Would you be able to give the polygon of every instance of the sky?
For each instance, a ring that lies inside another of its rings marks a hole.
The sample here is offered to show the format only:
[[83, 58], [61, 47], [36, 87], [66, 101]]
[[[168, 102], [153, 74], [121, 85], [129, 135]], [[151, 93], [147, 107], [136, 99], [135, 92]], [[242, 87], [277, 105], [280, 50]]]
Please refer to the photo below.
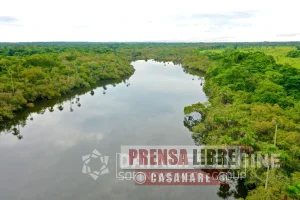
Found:
[[151, 41], [158, 42], [235, 42], [276, 41], [300, 41], [299, 10], [300, 4], [299, 0], [192, 0], [79, 0], [0, 0], [0, 42], [25, 42], [60, 41], [118, 42], [147, 42]]

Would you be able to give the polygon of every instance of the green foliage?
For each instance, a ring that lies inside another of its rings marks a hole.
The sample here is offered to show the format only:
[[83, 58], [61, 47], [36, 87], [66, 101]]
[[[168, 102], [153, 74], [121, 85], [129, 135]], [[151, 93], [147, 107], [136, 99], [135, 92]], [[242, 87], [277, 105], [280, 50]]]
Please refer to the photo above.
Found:
[[287, 57], [293, 58], [297, 58], [300, 57], [300, 50], [293, 50], [295, 51], [291, 51], [287, 53]]
[[288, 196], [292, 198], [293, 199], [300, 199], [300, 172], [296, 172], [294, 173], [293, 173], [291, 177], [292, 177], [291, 180], [291, 185], [286, 188], [286, 189]]
[[266, 190], [261, 186], [255, 190], [251, 191], [249, 195], [246, 199], [247, 200], [271, 200], [282, 199], [281, 195], [280, 194], [280, 188], [272, 188], [268, 190]]
[[[250, 171], [246, 181], [248, 185], [254, 184], [257, 188], [250, 192], [247, 199], [281, 199], [285, 197], [299, 199], [300, 139], [300, 73], [299, 49], [295, 49], [296, 44], [299, 48], [299, 43], [285, 43], [216, 43], [212, 44], [158, 43], [130, 43], [126, 44], [110, 43], [39, 43], [1, 44], [0, 49], [0, 120], [13, 120], [15, 112], [28, 106], [38, 99], [51, 99], [70, 94], [73, 89], [84, 87], [89, 87], [101, 80], [118, 79], [132, 74], [134, 70], [130, 63], [135, 60], [141, 59], [146, 60], [151, 59], [183, 65], [184, 71], [197, 76], [202, 71], [206, 72], [204, 89], [209, 98], [209, 103], [198, 103], [184, 108], [184, 114], [195, 112], [201, 113], [201, 122], [192, 127], [193, 132], [192, 136], [197, 144], [209, 144], [238, 145], [251, 146], [255, 152], [272, 153], [281, 153], [281, 170], [270, 170], [268, 188], [264, 189], [264, 181], [259, 180], [266, 178], [266, 168], [261, 168]], [[274, 145], [274, 138], [276, 127], [278, 127], [276, 147]], [[219, 194], [227, 196], [227, 189], [223, 187], [224, 191]]]
[[184, 108], [184, 114], [188, 114], [194, 112], [198, 112], [203, 116], [205, 116], [209, 106], [209, 104], [204, 104], [199, 103], [195, 104], [191, 105], [193, 106], [188, 106]]
[[[291, 198], [299, 198], [299, 182], [291, 181], [291, 177], [300, 170], [300, 103], [299, 70], [290, 66], [277, 64], [272, 57], [260, 52], [242, 52], [229, 48], [221, 52], [216, 52], [218, 59], [212, 60], [218, 64], [208, 69], [205, 78], [205, 90], [208, 95], [211, 106], [206, 108], [204, 105], [196, 104], [185, 108], [185, 113], [195, 111], [201, 112], [201, 108], [205, 108], [205, 118], [191, 129], [195, 132], [192, 136], [197, 144], [220, 145], [241, 145], [252, 146], [255, 151], [265, 154], [278, 153], [281, 155], [281, 170], [270, 170], [268, 189], [264, 189], [266, 176], [266, 168], [252, 169], [248, 173], [246, 184], [255, 184], [257, 188], [249, 193], [248, 199], [280, 199], [287, 195]], [[277, 146], [274, 146], [274, 137], [276, 126], [278, 126], [277, 135]]]
[[39, 99], [50, 99], [58, 97], [69, 92], [74, 89], [84, 87], [88, 87], [100, 80], [115, 79], [130, 75], [135, 71], [130, 64], [130, 57], [123, 55], [119, 55], [104, 45], [94, 45], [90, 46], [69, 44], [51, 45], [52, 44], [31, 46], [32, 45], [21, 45], [8, 44], [0, 47], [1, 51], [0, 60], [0, 120], [11, 119], [14, 117], [14, 112], [24, 108], [27, 103], [33, 102]]

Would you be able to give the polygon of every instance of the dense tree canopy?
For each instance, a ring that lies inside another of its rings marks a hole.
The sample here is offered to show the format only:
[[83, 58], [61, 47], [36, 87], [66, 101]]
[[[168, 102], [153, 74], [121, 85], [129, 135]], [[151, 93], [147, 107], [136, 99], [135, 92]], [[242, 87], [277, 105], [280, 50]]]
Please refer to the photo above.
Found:
[[[236, 145], [251, 146], [256, 152], [271, 153], [277, 153], [281, 155], [281, 169], [272, 169], [267, 190], [264, 188], [265, 182], [257, 179], [257, 176], [264, 180], [266, 179], [266, 173], [267, 169], [262, 169], [250, 170], [245, 183], [250, 185], [255, 184], [257, 189], [251, 192], [246, 199], [278, 199], [288, 196], [296, 199], [300, 198], [299, 187], [300, 180], [298, 175], [300, 167], [300, 86], [300, 70], [286, 65], [277, 64], [272, 57], [259, 52], [252, 52], [246, 53], [234, 50], [230, 52], [226, 51], [220, 53], [216, 66], [209, 68], [206, 73], [205, 92], [210, 98], [210, 104], [196, 104], [186, 108], [186, 113], [197, 111], [203, 115], [203, 120], [191, 129], [194, 131], [193, 136], [197, 144], [207, 144]], [[274, 146], [275, 132], [277, 132], [276, 144]]]
[[287, 53], [287, 56], [293, 58], [295, 58], [300, 57], [300, 50], [293, 50], [295, 51], [291, 51]]
[[[183, 65], [185, 71], [196, 76], [201, 71], [206, 72], [204, 89], [209, 98], [209, 103], [196, 103], [184, 109], [185, 114], [196, 112], [201, 113], [201, 121], [193, 124], [192, 130], [194, 139], [197, 144], [224, 145], [238, 145], [251, 146], [255, 152], [268, 153], [277, 153], [281, 155], [281, 168], [269, 170], [265, 168], [250, 170], [245, 182], [246, 186], [254, 186], [246, 199], [280, 199], [287, 197], [294, 199], [300, 199], [300, 103], [300, 72], [297, 68], [297, 57], [299, 50], [299, 43], [265, 43], [216, 43], [212, 44], [198, 43], [189, 44], [181, 43], [125, 43], [36, 43], [0, 44], [0, 121], [9, 120], [11, 125], [16, 125], [15, 119], [16, 111], [29, 107], [41, 113], [45, 108], [34, 107], [35, 100], [44, 99], [49, 99], [49, 111], [53, 110], [54, 100], [64, 96], [68, 97], [75, 88], [92, 88], [100, 81], [113, 79], [118, 81], [122, 78], [130, 75], [135, 71], [129, 63], [141, 59], [145, 60], [152, 59], [164, 62], [172, 62]], [[220, 196], [226, 197], [231, 195], [223, 186], [220, 190]], [[269, 174], [268, 187], [265, 187], [265, 181], [267, 172]], [[24, 121], [30, 113], [26, 112], [26, 116], [20, 116]], [[286, 61], [293, 65], [282, 64]], [[89, 94], [94, 95], [93, 89]], [[15, 128], [14, 133], [19, 136]], [[64, 108], [59, 106], [60, 111]]]
[[110, 49], [103, 47], [85, 48], [80, 46], [76, 49], [72, 48], [67, 49], [63, 46], [59, 48], [55, 46], [49, 46], [5, 46], [1, 48], [2, 55], [0, 55], [0, 120], [5, 119], [12, 119], [14, 116], [14, 112], [25, 107], [28, 103], [32, 103], [38, 99], [51, 99], [67, 93], [75, 88], [86, 87], [90, 87], [90, 84], [95, 84], [98, 80], [117, 79], [133, 74], [134, 68], [130, 65], [131, 59], [123, 55], [119, 55], [115, 53]]

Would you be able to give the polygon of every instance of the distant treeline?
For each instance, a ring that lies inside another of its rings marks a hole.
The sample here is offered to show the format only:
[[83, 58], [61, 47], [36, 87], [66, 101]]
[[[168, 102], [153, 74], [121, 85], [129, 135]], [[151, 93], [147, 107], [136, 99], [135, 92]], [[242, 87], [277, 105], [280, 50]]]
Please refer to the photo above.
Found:
[[216, 49], [220, 49], [228, 47], [237, 48], [257, 47], [288, 46], [294, 46], [300, 49], [300, 42], [296, 42], [290, 41], [292, 42], [237, 42], [203, 43], [175, 43], [153, 42], [147, 42], [143, 43], [133, 42], [128, 42], [124, 43], [120, 42], [60, 42], [34, 42], [30, 43], [26, 42], [22, 43], [0, 43], [0, 55], [10, 56], [14, 56], [15, 53], [20, 54], [29, 55], [47, 53], [58, 53], [65, 52], [76, 49], [77, 51], [84, 52], [90, 52], [103, 53], [112, 52], [119, 48], [142, 48], [147, 47], [154, 48], [158, 48], [166, 46], [169, 47], [195, 47], [199, 48], [203, 50]]

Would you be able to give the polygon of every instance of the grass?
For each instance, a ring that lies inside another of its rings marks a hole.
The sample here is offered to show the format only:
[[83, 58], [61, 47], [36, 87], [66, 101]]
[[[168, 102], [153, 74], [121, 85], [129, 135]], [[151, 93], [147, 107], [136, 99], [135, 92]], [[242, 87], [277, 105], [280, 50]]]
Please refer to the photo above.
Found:
[[[292, 46], [272, 46], [268, 47], [264, 46], [259, 46], [255, 47], [238, 47], [238, 50], [244, 52], [253, 52], [257, 51], [265, 53], [265, 54], [273, 56], [277, 63], [280, 64], [288, 64], [292, 66], [293, 67], [300, 69], [300, 57], [298, 58], [291, 58], [286, 56], [289, 51], [296, 50], [296, 47]], [[215, 53], [220, 53], [225, 49], [223, 48], [221, 49], [217, 49], [205, 50], [203, 51], [207, 51]]]
[[242, 48], [239, 50], [244, 51], [258, 51], [263, 52], [268, 55], [272, 55], [278, 64], [289, 64], [294, 67], [300, 69], [300, 57], [298, 58], [291, 58], [286, 56], [289, 51], [296, 50], [296, 47], [290, 46], [280, 46], [276, 47], [262, 47], [246, 48]]

